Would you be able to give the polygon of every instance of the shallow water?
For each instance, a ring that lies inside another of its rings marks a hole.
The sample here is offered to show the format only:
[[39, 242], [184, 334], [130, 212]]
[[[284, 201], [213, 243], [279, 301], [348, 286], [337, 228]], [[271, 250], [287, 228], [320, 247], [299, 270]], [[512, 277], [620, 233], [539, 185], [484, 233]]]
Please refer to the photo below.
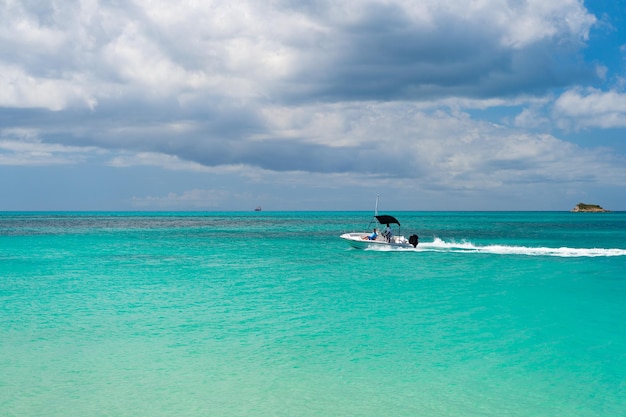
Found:
[[626, 416], [626, 242], [626, 213], [392, 213], [401, 221], [403, 234], [419, 233], [420, 245], [414, 250], [363, 251], [352, 249], [337, 237], [343, 232], [367, 230], [370, 214], [366, 213], [5, 213], [0, 215], [0, 415], [14, 416], [352, 416]]

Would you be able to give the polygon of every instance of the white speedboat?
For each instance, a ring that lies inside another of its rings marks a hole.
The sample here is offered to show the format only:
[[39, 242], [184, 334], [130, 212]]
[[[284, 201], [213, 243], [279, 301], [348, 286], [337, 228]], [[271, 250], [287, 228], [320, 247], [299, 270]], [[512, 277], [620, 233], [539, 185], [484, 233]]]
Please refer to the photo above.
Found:
[[[419, 242], [419, 237], [415, 234], [410, 236], [409, 239], [400, 234], [400, 223], [395, 217], [388, 215], [376, 215], [374, 216], [379, 226], [386, 225], [385, 229], [381, 232], [379, 228], [374, 229], [370, 232], [360, 232], [344, 233], [339, 237], [345, 240], [353, 247], [358, 249], [377, 248], [415, 248]], [[389, 226], [396, 225], [396, 232]]]

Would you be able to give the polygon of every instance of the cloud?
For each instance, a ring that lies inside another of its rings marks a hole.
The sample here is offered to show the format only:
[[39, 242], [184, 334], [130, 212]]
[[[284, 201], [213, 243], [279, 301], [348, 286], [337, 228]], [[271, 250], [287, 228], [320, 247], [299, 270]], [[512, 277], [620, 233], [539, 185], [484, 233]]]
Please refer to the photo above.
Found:
[[551, 125], [551, 120], [545, 116], [544, 108], [539, 106], [532, 106], [529, 108], [524, 108], [521, 113], [517, 115], [514, 119], [514, 125], [520, 128], [535, 129], [548, 129]]
[[[580, 53], [596, 20], [579, 1], [409, 1], [316, 1], [279, 0], [269, 4], [251, 1], [178, 2], [151, 0], [128, 2], [23, 2], [11, 0], [0, 3], [0, 41], [4, 47], [0, 63], [0, 110], [6, 129], [37, 129], [35, 139], [0, 137], [2, 164], [72, 163], [106, 155], [109, 167], [156, 166], [169, 170], [208, 173], [237, 171], [248, 178], [279, 178], [286, 172], [299, 181], [314, 178], [324, 183], [362, 178], [409, 188], [419, 181], [424, 187], [473, 190], [502, 187], [504, 183], [575, 182], [599, 180], [600, 171], [609, 182], [624, 183], [619, 161], [597, 151], [583, 150], [550, 134], [528, 133], [549, 124], [550, 119], [542, 114], [553, 91], [599, 79], [598, 67], [584, 62]], [[588, 90], [568, 90], [555, 102], [553, 114], [563, 126], [622, 126], [621, 94]], [[469, 109], [488, 109], [529, 105], [510, 125], [473, 119]], [[134, 201], [138, 204], [175, 205], [177, 201], [200, 201], [209, 206], [213, 198], [196, 191]], [[572, 163], [587, 165], [591, 174], [584, 176], [570, 167]]]
[[205, 172], [214, 172], [215, 170], [200, 164], [183, 160], [175, 156], [165, 154], [149, 152], [143, 152], [135, 153], [125, 152], [112, 158], [107, 163], [108, 166], [120, 168], [142, 166], [148, 166], [159, 167], [167, 170]]
[[554, 104], [554, 116], [561, 127], [569, 129], [581, 129], [597, 127], [606, 128], [621, 128], [626, 127], [626, 94], [613, 90], [606, 92], [591, 88], [586, 89], [576, 88], [565, 92], [558, 98]]
[[[467, 2], [426, 2], [412, 12], [413, 3], [392, 2], [388, 3], [368, 2], [345, 11], [345, 16], [332, 26], [329, 20], [319, 20], [328, 25], [329, 35], [319, 37], [319, 48], [310, 49], [304, 66], [299, 69], [299, 78], [310, 80], [308, 93], [323, 100], [414, 99], [421, 100], [452, 96], [479, 97], [510, 96], [524, 92], [543, 93], [548, 88], [596, 77], [594, 70], [580, 62], [576, 55], [595, 20], [576, 0], [560, 3], [531, 1], [527, 2], [478, 2], [468, 6]], [[302, 91], [296, 90], [293, 94], [295, 99]]]
[[[282, 100], [286, 102], [309, 100], [425, 99], [434, 96], [492, 97], [496, 95], [545, 90], [547, 86], [596, 77], [594, 70], [576, 61], [576, 54], [595, 20], [578, 1], [544, 2], [534, 0], [525, 2], [452, 2], [370, 1], [320, 2], [317, 7], [294, 1], [280, 1], [268, 6], [253, 2], [230, 2], [190, 3], [185, 6], [165, 1], [140, 1], [133, 3], [101, 3], [97, 2], [39, 3], [5, 2], [0, 17], [4, 28], [0, 35], [7, 48], [6, 58], [24, 79], [61, 86], [70, 82], [89, 107], [105, 99], [125, 100], [139, 96], [163, 100]], [[69, 100], [58, 99], [45, 107], [56, 110], [67, 107]], [[6, 105], [42, 105], [33, 100], [21, 102], [5, 100]], [[532, 65], [540, 57], [544, 65]], [[15, 33], [23, 35], [14, 43]]]
[[43, 77], [36, 77], [28, 74], [19, 67], [0, 64], [0, 84], [2, 88], [0, 92], [0, 106], [4, 107], [25, 108], [43, 108], [54, 111], [60, 111], [72, 104], [85, 105], [91, 109], [95, 108], [97, 101], [90, 93], [84, 90], [79, 81], [70, 79], [51, 79]]
[[[128, 154], [114, 158], [110, 164], [117, 166], [159, 165], [167, 169], [215, 172], [226, 169], [247, 171], [249, 175], [268, 176], [268, 172], [300, 173], [305, 172], [322, 176], [344, 175], [343, 182], [350, 176], [393, 182], [397, 186], [413, 184], [417, 181], [442, 189], [495, 189], [508, 183], [529, 184], [541, 181], [583, 183], [591, 181], [618, 184], [626, 181], [623, 162], [606, 151], [584, 149], [544, 133], [533, 133], [499, 124], [473, 120], [467, 113], [442, 107], [428, 109], [407, 102], [403, 103], [330, 104], [324, 106], [268, 108], [261, 113], [267, 130], [245, 140], [224, 140], [191, 136], [179, 139], [181, 157], [170, 156], [173, 134], [151, 139], [155, 153]], [[585, 170], [572, 169], [572, 166], [586, 166]]]
[[58, 144], [43, 143], [39, 138], [37, 131], [29, 129], [7, 129], [0, 131], [0, 166], [4, 165], [17, 166], [42, 166], [76, 164], [83, 163], [95, 155], [103, 154], [103, 150], [90, 146], [70, 146]]

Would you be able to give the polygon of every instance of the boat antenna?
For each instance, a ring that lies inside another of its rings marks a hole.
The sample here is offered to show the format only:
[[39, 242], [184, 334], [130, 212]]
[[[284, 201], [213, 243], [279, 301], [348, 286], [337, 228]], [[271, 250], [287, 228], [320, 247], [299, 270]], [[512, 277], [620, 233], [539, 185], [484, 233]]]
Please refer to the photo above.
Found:
[[375, 212], [375, 216], [378, 216], [378, 208], [379, 198], [379, 194], [377, 194], [376, 201]]

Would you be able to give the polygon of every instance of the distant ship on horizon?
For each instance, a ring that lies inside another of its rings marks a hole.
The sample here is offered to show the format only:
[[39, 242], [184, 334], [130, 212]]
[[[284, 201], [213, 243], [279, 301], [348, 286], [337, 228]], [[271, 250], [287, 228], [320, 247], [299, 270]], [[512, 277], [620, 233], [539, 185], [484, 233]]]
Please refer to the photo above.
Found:
[[254, 210], [255, 211], [259, 212], [257, 211], [262, 211], [262, 210], [261, 206], [257, 206]]

